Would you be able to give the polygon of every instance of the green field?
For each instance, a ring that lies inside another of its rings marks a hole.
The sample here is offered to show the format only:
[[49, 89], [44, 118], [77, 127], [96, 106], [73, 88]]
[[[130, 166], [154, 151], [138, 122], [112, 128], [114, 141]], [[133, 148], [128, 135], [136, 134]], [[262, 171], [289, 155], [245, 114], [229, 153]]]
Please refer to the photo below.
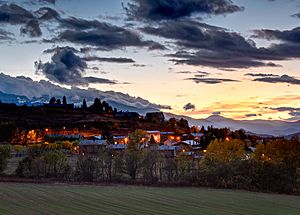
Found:
[[199, 188], [156, 188], [129, 186], [109, 186], [67, 185], [42, 185], [26, 184], [0, 183], [0, 214], [87, 214], [186, 214], [210, 214], [214, 215], [229, 214], [254, 214], [273, 215], [277, 214], [284, 215], [300, 215], [300, 197], [284, 195], [262, 194], [239, 191], [218, 190]]

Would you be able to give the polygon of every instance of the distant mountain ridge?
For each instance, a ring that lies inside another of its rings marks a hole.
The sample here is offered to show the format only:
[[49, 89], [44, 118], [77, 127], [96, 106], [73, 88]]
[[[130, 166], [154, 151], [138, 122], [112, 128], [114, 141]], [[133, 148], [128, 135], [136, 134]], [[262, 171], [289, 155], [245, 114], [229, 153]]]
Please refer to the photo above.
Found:
[[73, 103], [76, 105], [81, 105], [84, 97], [88, 103], [92, 103], [95, 98], [99, 98], [102, 100], [104, 100], [113, 106], [120, 110], [129, 111], [134, 111], [144, 115], [148, 112], [152, 112], [159, 111], [162, 109], [169, 109], [170, 107], [162, 105], [154, 104], [146, 100], [139, 97], [134, 97], [120, 92], [108, 91], [102, 91], [95, 89], [81, 89], [76, 87], [72, 87], [71, 89], [61, 87], [50, 82], [43, 80], [38, 82], [34, 81], [30, 78], [22, 76], [17, 77], [13, 77], [0, 73], [0, 99], [2, 102], [15, 103], [19, 105], [25, 104], [29, 105], [33, 104], [36, 105], [40, 104], [47, 103], [51, 97], [61, 98], [66, 95], [68, 102]]
[[221, 128], [225, 127], [229, 128], [233, 130], [243, 129], [249, 132], [261, 135], [262, 136], [266, 135], [279, 136], [292, 136], [297, 133], [300, 133], [300, 121], [292, 122], [276, 120], [236, 120], [228, 118], [223, 117], [219, 115], [212, 115], [207, 118], [203, 119], [196, 119], [189, 117], [183, 116], [179, 116], [169, 113], [165, 113], [166, 118], [171, 118], [171, 117], [187, 119], [190, 123], [190, 125], [201, 126], [207, 127], [208, 126], [213, 126], [217, 128]]

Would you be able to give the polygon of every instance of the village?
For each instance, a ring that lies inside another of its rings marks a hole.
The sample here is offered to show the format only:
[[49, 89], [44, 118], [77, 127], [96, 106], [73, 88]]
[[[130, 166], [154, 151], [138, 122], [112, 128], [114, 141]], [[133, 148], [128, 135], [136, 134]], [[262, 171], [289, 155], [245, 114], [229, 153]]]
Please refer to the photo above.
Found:
[[[299, 162], [299, 142], [298, 138], [287, 139], [280, 137], [262, 137], [241, 129], [232, 131], [228, 128], [219, 128], [190, 125], [188, 120], [172, 118], [166, 119], [163, 112], [149, 112], [144, 115], [133, 112], [124, 112], [111, 107], [108, 103], [96, 98], [92, 105], [87, 106], [85, 100], [79, 108], [67, 103], [65, 97], [62, 101], [51, 98], [50, 102], [41, 106], [16, 106], [12, 104], [0, 104], [1, 119], [0, 128], [0, 151], [1, 159], [0, 171], [4, 178], [13, 177], [17, 180], [48, 180], [77, 182], [113, 183], [159, 185], [175, 185], [223, 187], [252, 190], [258, 189], [268, 191], [275, 191], [279, 190], [286, 193], [297, 193], [298, 185], [287, 187], [287, 183], [298, 183], [299, 174], [296, 166], [289, 165], [290, 162], [295, 163]], [[279, 178], [283, 174], [293, 174], [294, 178], [292, 182]], [[254, 187], [250, 179], [253, 178], [254, 170], [259, 179]], [[270, 188], [270, 180], [274, 182]]]

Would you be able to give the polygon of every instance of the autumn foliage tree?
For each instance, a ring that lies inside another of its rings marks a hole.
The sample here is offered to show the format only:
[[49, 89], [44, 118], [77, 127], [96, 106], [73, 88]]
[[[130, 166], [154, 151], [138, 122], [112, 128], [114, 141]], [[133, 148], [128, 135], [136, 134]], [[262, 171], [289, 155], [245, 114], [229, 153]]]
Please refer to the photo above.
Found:
[[140, 147], [143, 142], [145, 142], [146, 138], [146, 132], [142, 130], [137, 130], [130, 134], [129, 137], [129, 142], [126, 149], [125, 154], [125, 161], [126, 171], [133, 180], [136, 178], [137, 172], [138, 169], [141, 156], [141, 149]]
[[236, 139], [226, 141], [215, 139], [215, 140], [211, 142], [207, 148], [207, 150], [205, 158], [206, 160], [211, 161], [223, 163], [228, 163], [235, 160], [240, 160], [244, 158], [245, 156], [245, 144], [243, 141]]

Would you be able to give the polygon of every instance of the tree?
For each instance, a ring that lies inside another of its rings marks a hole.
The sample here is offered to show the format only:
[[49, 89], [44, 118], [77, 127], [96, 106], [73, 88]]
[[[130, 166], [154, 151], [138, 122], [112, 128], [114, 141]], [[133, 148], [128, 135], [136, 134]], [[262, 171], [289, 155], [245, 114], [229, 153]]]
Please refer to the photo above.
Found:
[[240, 160], [245, 157], [245, 144], [243, 141], [235, 139], [228, 141], [224, 141], [216, 139], [215, 140], [211, 142], [207, 148], [207, 151], [205, 156], [205, 160], [208, 161], [224, 163], [228, 163], [235, 160]]
[[117, 108], [114, 108], [113, 111], [114, 114], [117, 114], [118, 112]]
[[259, 160], [264, 160], [262, 161], [268, 160], [278, 164], [280, 163], [284, 163], [290, 165], [299, 165], [300, 167], [300, 143], [296, 140], [292, 140], [279, 139], [270, 141], [266, 144], [259, 144], [256, 146], [256, 150], [253, 155], [254, 159]]
[[81, 180], [86, 181], [92, 181], [95, 179], [95, 175], [97, 170], [97, 161], [91, 157], [79, 157], [79, 158], [76, 164], [76, 170], [77, 174]]
[[87, 104], [85, 99], [83, 99], [82, 109], [86, 110], [87, 108]]
[[56, 104], [56, 99], [57, 98], [53, 97], [49, 100], [49, 104]]
[[144, 150], [143, 151], [141, 155], [141, 165], [140, 165], [143, 178], [144, 182], [149, 183], [154, 183], [158, 181], [158, 168], [157, 168], [159, 161], [161, 158], [160, 154], [158, 150], [159, 145], [154, 145]]
[[59, 98], [58, 100], [57, 98], [56, 103], [60, 105], [61, 104], [61, 100]]
[[45, 168], [46, 170], [45, 175], [49, 177], [50, 176], [59, 177], [64, 176], [69, 167], [66, 155], [63, 152], [59, 151], [53, 151], [55, 152], [50, 152], [45, 154], [43, 157], [43, 159], [45, 163]]
[[98, 114], [103, 112], [103, 107], [100, 99], [99, 98], [95, 98], [94, 102], [92, 106], [90, 108], [93, 113], [98, 113]]
[[145, 120], [151, 123], [158, 124], [160, 124], [164, 122], [165, 118], [163, 113], [161, 112], [150, 112], [152, 113], [147, 113], [145, 117]]
[[126, 171], [130, 176], [133, 181], [136, 177], [137, 172], [139, 165], [141, 154], [140, 146], [146, 139], [146, 132], [142, 130], [136, 130], [136, 131], [129, 135], [129, 142], [126, 149], [125, 154], [125, 161]]
[[65, 96], [63, 96], [63, 103], [62, 101], [63, 105], [67, 105], [67, 101]]
[[200, 131], [200, 129], [196, 126], [192, 126], [191, 129], [191, 133], [199, 133]]

